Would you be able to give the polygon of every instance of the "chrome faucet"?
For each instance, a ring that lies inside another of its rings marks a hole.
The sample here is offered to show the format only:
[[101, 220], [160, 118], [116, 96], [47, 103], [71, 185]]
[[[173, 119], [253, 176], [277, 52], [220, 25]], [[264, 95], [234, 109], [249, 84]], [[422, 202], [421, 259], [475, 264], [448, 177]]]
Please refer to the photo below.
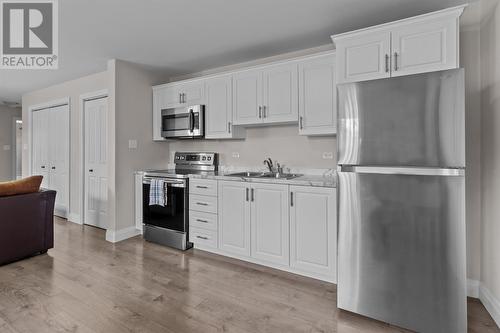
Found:
[[270, 172], [272, 173], [274, 168], [272, 159], [270, 158], [267, 159], [263, 161], [265, 162], [262, 163], [266, 164]]

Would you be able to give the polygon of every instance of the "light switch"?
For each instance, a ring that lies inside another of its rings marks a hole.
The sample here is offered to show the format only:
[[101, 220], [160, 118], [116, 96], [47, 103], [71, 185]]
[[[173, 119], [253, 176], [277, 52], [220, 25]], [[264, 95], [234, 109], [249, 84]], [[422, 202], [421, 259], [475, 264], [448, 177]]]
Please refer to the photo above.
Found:
[[130, 140], [128, 141], [128, 145], [129, 149], [136, 149], [137, 147], [137, 140], [133, 139], [135, 140]]
[[11, 148], [11, 146], [9, 145], [4, 145], [3, 148], [4, 151], [9, 151]]

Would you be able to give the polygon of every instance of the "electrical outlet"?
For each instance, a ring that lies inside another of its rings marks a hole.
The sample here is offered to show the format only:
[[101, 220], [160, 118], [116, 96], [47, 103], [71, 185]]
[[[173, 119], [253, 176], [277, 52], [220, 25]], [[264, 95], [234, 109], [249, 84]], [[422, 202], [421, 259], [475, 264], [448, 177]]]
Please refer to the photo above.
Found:
[[130, 140], [128, 141], [128, 145], [129, 149], [137, 149], [137, 140], [133, 139], [135, 140]]
[[232, 152], [232, 157], [235, 158], [240, 158], [240, 156], [239, 152]]
[[322, 154], [323, 159], [333, 159], [333, 152], [323, 152], [323, 156]]

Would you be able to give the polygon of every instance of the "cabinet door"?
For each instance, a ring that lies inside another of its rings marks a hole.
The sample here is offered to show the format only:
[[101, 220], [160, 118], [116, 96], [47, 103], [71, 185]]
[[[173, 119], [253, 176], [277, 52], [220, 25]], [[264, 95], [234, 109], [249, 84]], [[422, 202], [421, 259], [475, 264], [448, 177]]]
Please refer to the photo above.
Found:
[[441, 19], [433, 21], [418, 23], [414, 23], [395, 28], [392, 33], [392, 76], [400, 76], [412, 74], [458, 68], [458, 54], [457, 19], [452, 18], [444, 20]]
[[237, 73], [233, 75], [233, 119], [235, 125], [245, 125], [258, 124], [262, 123], [262, 70], [250, 70]]
[[290, 258], [291, 266], [297, 270], [326, 277], [336, 280], [336, 254], [337, 248], [336, 244], [337, 234], [336, 211], [336, 198], [335, 189], [300, 186], [290, 186], [291, 195], [290, 212]]
[[368, 33], [365, 35], [341, 39], [336, 42], [337, 48], [337, 61], [338, 83], [352, 82], [370, 80], [390, 77], [390, 54], [391, 32], [382, 32]]
[[162, 118], [161, 117], [161, 110], [167, 107], [167, 95], [174, 93], [172, 88], [158, 87], [154, 87], [153, 90], [153, 141], [166, 141], [161, 135]]
[[298, 120], [298, 78], [297, 62], [293, 62], [267, 67], [263, 71], [263, 105], [262, 116], [265, 123], [273, 123], [294, 122]]
[[50, 169], [48, 156], [49, 148], [48, 136], [49, 130], [49, 115], [50, 109], [43, 109], [45, 110], [34, 111], [32, 115], [32, 175], [39, 175], [43, 176], [41, 187], [45, 188], [49, 188], [49, 169]]
[[218, 240], [220, 249], [230, 254], [246, 256], [250, 256], [250, 214], [249, 187], [247, 183], [228, 181], [219, 181], [219, 187], [218, 191], [219, 195], [219, 235]]
[[253, 184], [251, 190], [251, 230], [252, 240], [251, 253], [253, 258], [258, 259], [277, 264], [289, 266], [289, 196], [288, 185], [264, 184]]
[[181, 86], [179, 85], [169, 85], [169, 86], [161, 88], [159, 91], [161, 92], [160, 96], [159, 105], [161, 109], [178, 107], [182, 105]]
[[304, 61], [299, 64], [299, 134], [304, 135], [327, 135], [336, 133], [337, 106], [335, 58], [335, 54], [328, 54], [323, 56], [311, 58]]
[[201, 80], [199, 81], [185, 83], [180, 85], [179, 90], [182, 95], [182, 104], [188, 106], [200, 104], [205, 104], [204, 81]]
[[232, 138], [232, 77], [228, 75], [225, 76], [208, 79], [205, 84], [206, 96], [206, 102], [205, 115], [206, 119], [205, 126], [205, 137], [213, 139], [228, 138]]

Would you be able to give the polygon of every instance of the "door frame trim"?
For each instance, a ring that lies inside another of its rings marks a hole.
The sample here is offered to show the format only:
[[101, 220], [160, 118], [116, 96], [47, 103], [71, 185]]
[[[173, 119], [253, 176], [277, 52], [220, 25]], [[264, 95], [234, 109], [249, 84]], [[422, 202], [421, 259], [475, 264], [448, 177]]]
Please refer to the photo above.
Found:
[[29, 176], [33, 175], [33, 127], [33, 113], [42, 110], [62, 106], [67, 106], [68, 110], [68, 148], [66, 153], [68, 158], [67, 169], [67, 184], [66, 188], [67, 192], [66, 198], [66, 214], [65, 218], [68, 218], [71, 214], [71, 209], [70, 205], [71, 199], [71, 186], [70, 182], [71, 178], [71, 125], [72, 116], [71, 107], [71, 99], [68, 95], [67, 97], [46, 102], [29, 106], [28, 109], [28, 124], [23, 123], [23, 127], [29, 126], [28, 137], [28, 174]]
[[[17, 138], [16, 134], [17, 128], [17, 121], [20, 120], [22, 121], [22, 116], [15, 116], [13, 117], [12, 118], [12, 129], [11, 127], [12, 133], [11, 151], [12, 159], [12, 178], [13, 180], [17, 180], [17, 150], [21, 148], [21, 159], [22, 161], [22, 131], [21, 134], [21, 146], [19, 147], [18, 148], [17, 142]], [[22, 162], [21, 161], [21, 166], [22, 166]]]
[[85, 224], [85, 168], [86, 163], [85, 158], [85, 102], [103, 98], [108, 98], [109, 94], [108, 89], [104, 89], [96, 91], [81, 94], [79, 97], [79, 105], [80, 113], [79, 111], [80, 149], [80, 173], [79, 177], [81, 193], [80, 202], [79, 201], [80, 209], [80, 217], [77, 223], [82, 225]]

